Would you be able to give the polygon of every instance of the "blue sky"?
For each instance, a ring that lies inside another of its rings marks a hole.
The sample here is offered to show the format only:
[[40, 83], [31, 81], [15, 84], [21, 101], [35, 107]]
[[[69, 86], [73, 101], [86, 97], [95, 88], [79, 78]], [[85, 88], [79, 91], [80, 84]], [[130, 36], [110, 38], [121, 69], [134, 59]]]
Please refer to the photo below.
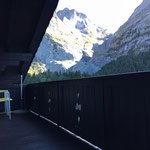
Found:
[[136, 7], [140, 5], [142, 1], [143, 0], [60, 0], [58, 5], [58, 9], [62, 9], [66, 7], [70, 8], [71, 9], [75, 9], [80, 12], [85, 13], [88, 17], [90, 19], [101, 27], [108, 30], [109, 32], [113, 33], [124, 23], [125, 23], [134, 11]]

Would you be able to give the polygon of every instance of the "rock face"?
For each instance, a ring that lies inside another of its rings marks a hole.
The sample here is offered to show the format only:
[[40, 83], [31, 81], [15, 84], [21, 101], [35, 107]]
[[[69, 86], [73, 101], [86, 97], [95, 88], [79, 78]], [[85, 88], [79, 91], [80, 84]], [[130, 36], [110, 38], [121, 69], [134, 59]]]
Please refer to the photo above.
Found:
[[[39, 62], [40, 64], [44, 64], [45, 68], [45, 70], [48, 70], [52, 72], [59, 71], [70, 71], [70, 68], [78, 63], [83, 64], [88, 61], [92, 58], [94, 51], [92, 48], [94, 43], [101, 44], [108, 38], [109, 34], [103, 29], [94, 24], [93, 22], [89, 20], [85, 14], [81, 13], [78, 12], [73, 9], [71, 10], [67, 8], [64, 9], [54, 13], [54, 15], [49, 25], [38, 50], [35, 57], [34, 62]], [[82, 67], [78, 69], [82, 72]], [[75, 69], [71, 70], [75, 72]], [[94, 67], [93, 70], [95, 71]]]
[[90, 63], [100, 67], [100, 68], [113, 60], [115, 60], [119, 57], [123, 55], [131, 54], [133, 53], [137, 54], [140, 52], [142, 52], [150, 50], [150, 0], [144, 0], [142, 4], [138, 7], [137, 7], [132, 15], [125, 24], [122, 25], [119, 29], [114, 35], [114, 36], [107, 40], [101, 45], [99, 45], [97, 49], [94, 52], [93, 57], [90, 61]]
[[119, 53], [123, 53], [124, 54], [135, 51], [145, 51], [148, 46], [149, 46], [150, 42], [150, 5], [150, 1], [148, 0], [144, 0], [142, 4], [138, 7], [126, 23], [122, 26], [120, 28], [116, 33], [113, 39], [112, 40], [110, 50], [119, 50]]

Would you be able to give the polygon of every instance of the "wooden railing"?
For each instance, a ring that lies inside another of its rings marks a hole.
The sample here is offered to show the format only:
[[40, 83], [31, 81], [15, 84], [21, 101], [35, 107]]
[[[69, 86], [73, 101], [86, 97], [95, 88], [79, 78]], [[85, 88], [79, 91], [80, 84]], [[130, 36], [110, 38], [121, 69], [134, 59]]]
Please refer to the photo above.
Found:
[[52, 121], [74, 133], [96, 145], [103, 149], [109, 150], [112, 149], [119, 150], [140, 149], [145, 150], [150, 149], [150, 144], [149, 140], [150, 136], [150, 72], [146, 73], [141, 73], [110, 76], [75, 80], [61, 81], [28, 85], [27, 88], [27, 103], [28, 109]]

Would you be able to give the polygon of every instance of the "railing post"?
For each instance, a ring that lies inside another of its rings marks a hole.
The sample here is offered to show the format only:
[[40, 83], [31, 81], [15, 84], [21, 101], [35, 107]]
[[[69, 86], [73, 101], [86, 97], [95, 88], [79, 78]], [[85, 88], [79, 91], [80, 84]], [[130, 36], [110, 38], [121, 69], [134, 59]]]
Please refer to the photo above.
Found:
[[23, 75], [21, 75], [21, 107], [23, 110]]

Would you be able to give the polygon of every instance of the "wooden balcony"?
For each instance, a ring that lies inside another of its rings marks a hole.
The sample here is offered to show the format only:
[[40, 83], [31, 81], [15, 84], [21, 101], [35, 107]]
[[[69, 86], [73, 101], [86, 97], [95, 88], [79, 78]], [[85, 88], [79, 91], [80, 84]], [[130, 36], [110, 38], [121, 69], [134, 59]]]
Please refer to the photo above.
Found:
[[13, 113], [11, 122], [5, 115], [0, 115], [0, 145], [1, 149], [6, 150], [92, 150], [92, 147], [91, 147], [66, 133], [60, 129], [41, 119], [30, 113], [25, 113], [27, 114], [14, 114]]

